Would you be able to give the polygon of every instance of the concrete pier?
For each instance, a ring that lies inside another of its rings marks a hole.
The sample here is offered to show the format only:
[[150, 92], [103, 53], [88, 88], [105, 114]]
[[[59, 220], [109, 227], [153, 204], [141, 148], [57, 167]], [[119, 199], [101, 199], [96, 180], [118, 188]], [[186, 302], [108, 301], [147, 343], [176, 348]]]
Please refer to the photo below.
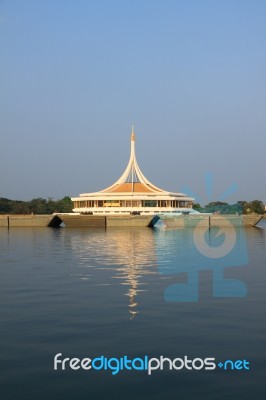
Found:
[[243, 226], [247, 227], [250, 226], [256, 226], [263, 217], [263, 215], [258, 215], [254, 214], [248, 215], [227, 214], [222, 215], [218, 215], [214, 214], [210, 215], [196, 215], [189, 214], [191, 215], [179, 215], [172, 217], [166, 218], [164, 216], [163, 221], [167, 227], [177, 227], [181, 228], [198, 226], [203, 227], [220, 227]]
[[90, 228], [101, 227], [131, 227], [129, 226], [138, 227], [153, 227], [160, 218], [155, 215], [146, 216], [140, 215], [107, 215], [103, 216], [93, 215], [77, 214], [71, 213], [73, 214], [58, 214], [58, 216], [64, 223], [66, 227], [86, 227]]
[[[91, 228], [120, 227], [127, 227], [131, 226], [138, 227], [153, 227], [160, 218], [156, 215], [105, 215], [101, 216], [95, 215], [83, 215], [73, 213], [67, 214], [58, 214], [49, 215], [36, 215], [32, 214], [24, 215], [0, 215], [0, 227], [59, 227], [63, 221], [66, 227], [87, 227]], [[180, 215], [173, 217], [162, 218], [166, 226], [171, 227], [194, 227], [198, 225], [202, 227], [227, 226], [255, 226], [263, 217], [263, 215], [216, 215]]]
[[89, 215], [82, 215], [73, 213], [69, 214], [62, 214], [49, 215], [35, 215], [31, 214], [27, 215], [0, 215], [0, 227], [52, 227], [59, 227], [63, 221], [66, 227], [78, 227], [95, 228], [118, 227], [126, 227], [130, 226], [137, 227], [152, 227], [160, 219], [156, 216], [122, 215], [109, 215], [105, 216]]
[[29, 214], [25, 214], [23, 215], [0, 215], [0, 227], [59, 227], [62, 222], [62, 220], [56, 215], [41, 215]]

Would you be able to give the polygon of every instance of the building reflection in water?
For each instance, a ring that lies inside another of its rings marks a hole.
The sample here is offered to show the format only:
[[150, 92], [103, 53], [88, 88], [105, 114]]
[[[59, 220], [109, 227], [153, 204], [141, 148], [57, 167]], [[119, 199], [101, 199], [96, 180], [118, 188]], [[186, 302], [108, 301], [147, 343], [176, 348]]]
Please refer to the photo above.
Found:
[[[128, 307], [130, 318], [134, 318], [139, 312], [138, 301], [138, 294], [146, 290], [145, 276], [158, 273], [154, 240], [154, 230], [147, 228], [139, 228], [132, 227], [128, 228], [115, 228], [103, 230], [101, 229], [95, 230], [77, 229], [65, 230], [64, 235], [64, 240], [68, 242], [75, 256], [78, 257], [78, 267], [97, 268], [97, 274], [100, 270], [104, 270], [104, 274], [101, 277], [101, 282], [94, 283], [100, 285], [106, 285], [110, 284], [110, 277], [113, 284], [115, 279], [122, 285], [126, 287], [125, 294], [129, 298]], [[82, 279], [94, 279], [93, 270], [91, 275], [80, 273], [77, 275]]]

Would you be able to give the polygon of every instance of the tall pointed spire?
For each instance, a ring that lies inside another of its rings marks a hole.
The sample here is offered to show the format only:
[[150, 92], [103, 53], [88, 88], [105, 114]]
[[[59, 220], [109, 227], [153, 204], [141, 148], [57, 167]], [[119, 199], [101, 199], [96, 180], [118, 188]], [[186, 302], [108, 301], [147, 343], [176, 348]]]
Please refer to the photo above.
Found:
[[134, 127], [132, 124], [131, 139], [131, 148], [129, 161], [127, 166], [124, 172], [120, 178], [112, 185], [100, 192], [115, 192], [113, 191], [122, 192], [149, 192], [153, 193], [156, 192], [165, 193], [165, 191], [157, 187], [150, 182], [148, 180], [143, 174], [140, 169], [137, 162], [136, 158], [135, 149], [135, 138]]
[[131, 137], [131, 141], [135, 141], [135, 135], [134, 130], [134, 126], [132, 125]]

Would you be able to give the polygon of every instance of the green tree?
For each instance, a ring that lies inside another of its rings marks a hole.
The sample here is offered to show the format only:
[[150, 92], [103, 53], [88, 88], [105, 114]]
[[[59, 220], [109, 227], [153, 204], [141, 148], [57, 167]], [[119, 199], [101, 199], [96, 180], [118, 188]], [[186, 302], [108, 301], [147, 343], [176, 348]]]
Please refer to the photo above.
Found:
[[265, 207], [263, 202], [259, 200], [254, 200], [250, 202], [244, 201], [239, 201], [238, 204], [240, 204], [243, 210], [243, 213], [246, 214], [255, 213], [260, 214], [264, 214], [265, 212]]
[[201, 205], [198, 203], [194, 203], [193, 206], [194, 211], [195, 210], [199, 210], [202, 209]]
[[208, 203], [205, 207], [206, 211], [209, 212], [224, 213], [227, 209], [229, 205], [227, 205], [229, 204], [224, 202], [218, 201], [214, 202], [212, 202]]
[[66, 196], [63, 198], [58, 200], [54, 200], [51, 198], [46, 199], [42, 198], [36, 198], [29, 201], [24, 201], [12, 200], [5, 198], [0, 198], [0, 214], [28, 214], [32, 213], [37, 214], [51, 214], [55, 212], [71, 212], [73, 207], [72, 208], [72, 203], [70, 197]]
[[251, 208], [254, 213], [260, 214], [264, 214], [265, 210], [264, 203], [262, 201], [256, 200], [252, 200], [250, 204], [251, 204]]
[[47, 212], [47, 204], [46, 199], [42, 198], [35, 198], [37, 199], [33, 199], [29, 202], [30, 204], [30, 208], [32, 213], [33, 212], [35, 214], [46, 214]]
[[12, 208], [11, 201], [8, 199], [4, 198], [0, 198], [0, 213], [2, 214], [6, 214], [11, 213]]
[[27, 202], [19, 201], [14, 201], [12, 204], [12, 214], [29, 214], [30, 212], [30, 208]]
[[64, 198], [55, 202], [55, 212], [60, 212], [64, 213], [72, 212], [72, 207], [73, 209], [71, 198], [67, 196], [64, 197]]

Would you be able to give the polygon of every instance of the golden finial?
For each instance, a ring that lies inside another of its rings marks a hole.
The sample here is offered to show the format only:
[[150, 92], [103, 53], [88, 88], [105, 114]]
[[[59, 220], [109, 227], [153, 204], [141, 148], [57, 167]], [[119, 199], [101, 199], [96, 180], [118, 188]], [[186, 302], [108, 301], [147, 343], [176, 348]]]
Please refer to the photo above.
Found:
[[131, 139], [131, 141], [135, 141], [135, 135], [134, 130], [134, 126], [132, 125]]

